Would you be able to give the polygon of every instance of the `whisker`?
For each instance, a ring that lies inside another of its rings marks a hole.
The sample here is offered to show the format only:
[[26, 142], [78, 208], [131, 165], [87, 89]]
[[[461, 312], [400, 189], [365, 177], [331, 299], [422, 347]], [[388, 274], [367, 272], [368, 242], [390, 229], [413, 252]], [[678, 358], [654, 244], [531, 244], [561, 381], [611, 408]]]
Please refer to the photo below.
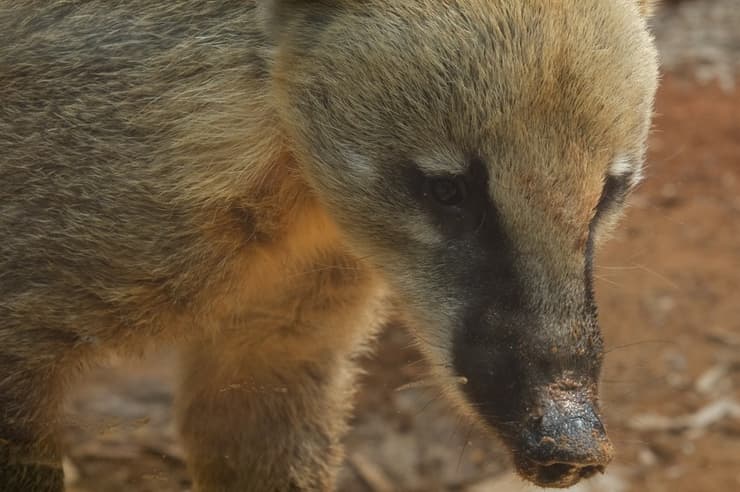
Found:
[[624, 286], [624, 284], [621, 284], [601, 275], [593, 274], [593, 277], [599, 280], [620, 288]]
[[445, 351], [445, 347], [444, 347], [440, 345], [434, 344], [430, 342], [421, 336], [417, 333], [413, 335], [420, 340], [428, 346], [442, 351]]
[[661, 274], [656, 271], [651, 269], [645, 265], [641, 264], [638, 264], [637, 267], [642, 270], [652, 275], [661, 280], [673, 288], [677, 290], [679, 289], [679, 285], [665, 276]]
[[637, 445], [646, 446], [650, 444], [648, 441], [642, 440], [634, 440], [626, 439], [628, 440], [610, 438], [612, 439], [611, 440], [614, 444], [633, 445]]
[[641, 268], [637, 265], [613, 266], [599, 265], [595, 265], [595, 269], [614, 270], [622, 271], [623, 270], [638, 270]]
[[464, 443], [458, 459], [457, 467], [456, 468], [456, 472], [459, 472], [460, 467], [464, 453], [469, 443], [471, 434], [473, 429], [473, 425], [469, 424]]
[[620, 350], [646, 344], [655, 344], [678, 345], [676, 341], [671, 340], [659, 339], [654, 339], [652, 340], [646, 340], [634, 342], [618, 346], [611, 347], [603, 351], [605, 355], [617, 350]]
[[454, 437], [456, 436], [462, 423], [462, 417], [461, 415], [457, 415], [455, 423], [447, 439], [447, 444], [449, 445]]
[[438, 376], [434, 376], [428, 378], [422, 379], [404, 384], [395, 389], [395, 391], [402, 391], [414, 388], [427, 387], [434, 386], [440, 383], [440, 382], [444, 384], [448, 378], [450, 383], [455, 384], [463, 385], [468, 383], [468, 379], [465, 377], [448, 376], [450, 377]]
[[605, 384], [622, 385], [643, 385], [647, 383], [662, 383], [667, 381], [667, 376], [659, 376], [659, 377], [644, 379], [636, 380], [638, 379], [631, 380], [627, 380], [611, 379], [605, 378], [600, 381]]
[[[432, 363], [426, 359], [424, 358], [419, 358], [414, 361], [408, 362], [406, 363], [407, 367], [412, 368], [426, 363], [433, 367], [436, 366], [441, 366], [440, 364], [436, 364]], [[408, 347], [405, 348], [414, 348], [416, 347], [412, 347]]]
[[441, 395], [437, 394], [430, 400], [421, 407], [418, 411], [413, 414], [413, 418], [417, 418], [418, 417], [425, 411], [435, 402], [440, 400], [441, 399]]
[[[624, 271], [643, 271], [655, 277], [664, 282], [673, 288], [678, 290], [679, 285], [664, 275], [656, 271], [641, 263], [638, 263], [633, 265], [616, 266], [598, 265], [595, 266], [595, 270]], [[602, 277], [593, 276], [605, 280], [607, 280]]]

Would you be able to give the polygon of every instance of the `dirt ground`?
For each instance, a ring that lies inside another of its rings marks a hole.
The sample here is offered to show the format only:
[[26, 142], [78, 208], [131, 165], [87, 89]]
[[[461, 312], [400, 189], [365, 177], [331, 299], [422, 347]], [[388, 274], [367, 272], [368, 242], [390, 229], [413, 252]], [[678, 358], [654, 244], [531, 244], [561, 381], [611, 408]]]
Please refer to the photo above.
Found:
[[[688, 76], [682, 68], [673, 67], [666, 73], [659, 94], [647, 176], [618, 231], [598, 254], [596, 272], [601, 321], [608, 348], [602, 390], [606, 422], [619, 454], [606, 475], [579, 487], [581, 491], [622, 492], [740, 491], [740, 93], [724, 80], [710, 81]], [[513, 492], [531, 490], [511, 473], [507, 455], [497, 443], [456, 417], [431, 389], [395, 389], [421, 375], [424, 368], [404, 332], [392, 328], [383, 335], [376, 355], [365, 362], [368, 372], [358, 397], [354, 429], [347, 438], [348, 458], [341, 477], [341, 491], [410, 491]], [[189, 484], [171, 419], [173, 360], [163, 353], [141, 361], [116, 361], [88, 376], [69, 403], [67, 481], [74, 492], [186, 491]]]

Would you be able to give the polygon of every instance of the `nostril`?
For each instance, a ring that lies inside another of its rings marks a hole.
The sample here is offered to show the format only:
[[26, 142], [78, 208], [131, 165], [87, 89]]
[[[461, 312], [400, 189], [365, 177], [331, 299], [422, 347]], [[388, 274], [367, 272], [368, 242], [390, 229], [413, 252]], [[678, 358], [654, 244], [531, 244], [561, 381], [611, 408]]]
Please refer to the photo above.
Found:
[[572, 465], [564, 463], [554, 463], [554, 464], [543, 466], [543, 468], [551, 473], [559, 476], [562, 475], [571, 473], [576, 467]]
[[538, 441], [529, 441], [529, 446], [525, 447], [525, 454], [529, 460], [540, 465], [548, 466], [557, 464], [564, 465], [570, 465], [581, 468], [590, 467], [602, 467], [610, 462], [612, 457], [611, 444], [605, 436], [585, 436], [575, 433], [556, 437], [548, 436], [540, 437]]
[[565, 463], [555, 463], [547, 465], [539, 465], [537, 468], [537, 475], [543, 482], [553, 484], [565, 481], [570, 484], [572, 479], [586, 479], [590, 478], [596, 474], [604, 472], [604, 467], [600, 465], [593, 465], [581, 466]]
[[604, 473], [604, 466], [600, 465], [590, 465], [582, 467], [579, 471], [580, 478], [587, 479], [599, 473]]
[[562, 480], [565, 477], [573, 475], [575, 467], [572, 465], [561, 463], [556, 463], [552, 464], [539, 466], [538, 472], [539, 478], [548, 483], [555, 483]]

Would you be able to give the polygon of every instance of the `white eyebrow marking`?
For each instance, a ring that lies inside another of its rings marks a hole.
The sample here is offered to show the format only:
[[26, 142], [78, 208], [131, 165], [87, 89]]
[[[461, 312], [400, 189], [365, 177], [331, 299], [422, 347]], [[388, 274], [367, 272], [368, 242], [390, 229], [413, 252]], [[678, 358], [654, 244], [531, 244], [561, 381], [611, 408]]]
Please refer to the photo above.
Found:
[[467, 166], [464, 156], [460, 153], [449, 151], [437, 153], [433, 155], [421, 156], [417, 156], [414, 161], [422, 171], [428, 174], [460, 174], [464, 173]]
[[634, 172], [633, 167], [632, 167], [630, 159], [625, 156], [617, 156], [612, 162], [609, 168], [609, 174], [613, 176], [621, 176]]

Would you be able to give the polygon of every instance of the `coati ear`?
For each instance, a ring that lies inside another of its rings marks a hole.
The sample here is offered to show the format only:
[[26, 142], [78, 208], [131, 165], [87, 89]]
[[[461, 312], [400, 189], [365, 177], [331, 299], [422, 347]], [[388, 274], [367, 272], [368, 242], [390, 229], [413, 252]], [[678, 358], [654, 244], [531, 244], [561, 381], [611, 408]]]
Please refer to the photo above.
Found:
[[640, 11], [644, 17], [650, 17], [653, 13], [659, 2], [659, 0], [637, 0]]

